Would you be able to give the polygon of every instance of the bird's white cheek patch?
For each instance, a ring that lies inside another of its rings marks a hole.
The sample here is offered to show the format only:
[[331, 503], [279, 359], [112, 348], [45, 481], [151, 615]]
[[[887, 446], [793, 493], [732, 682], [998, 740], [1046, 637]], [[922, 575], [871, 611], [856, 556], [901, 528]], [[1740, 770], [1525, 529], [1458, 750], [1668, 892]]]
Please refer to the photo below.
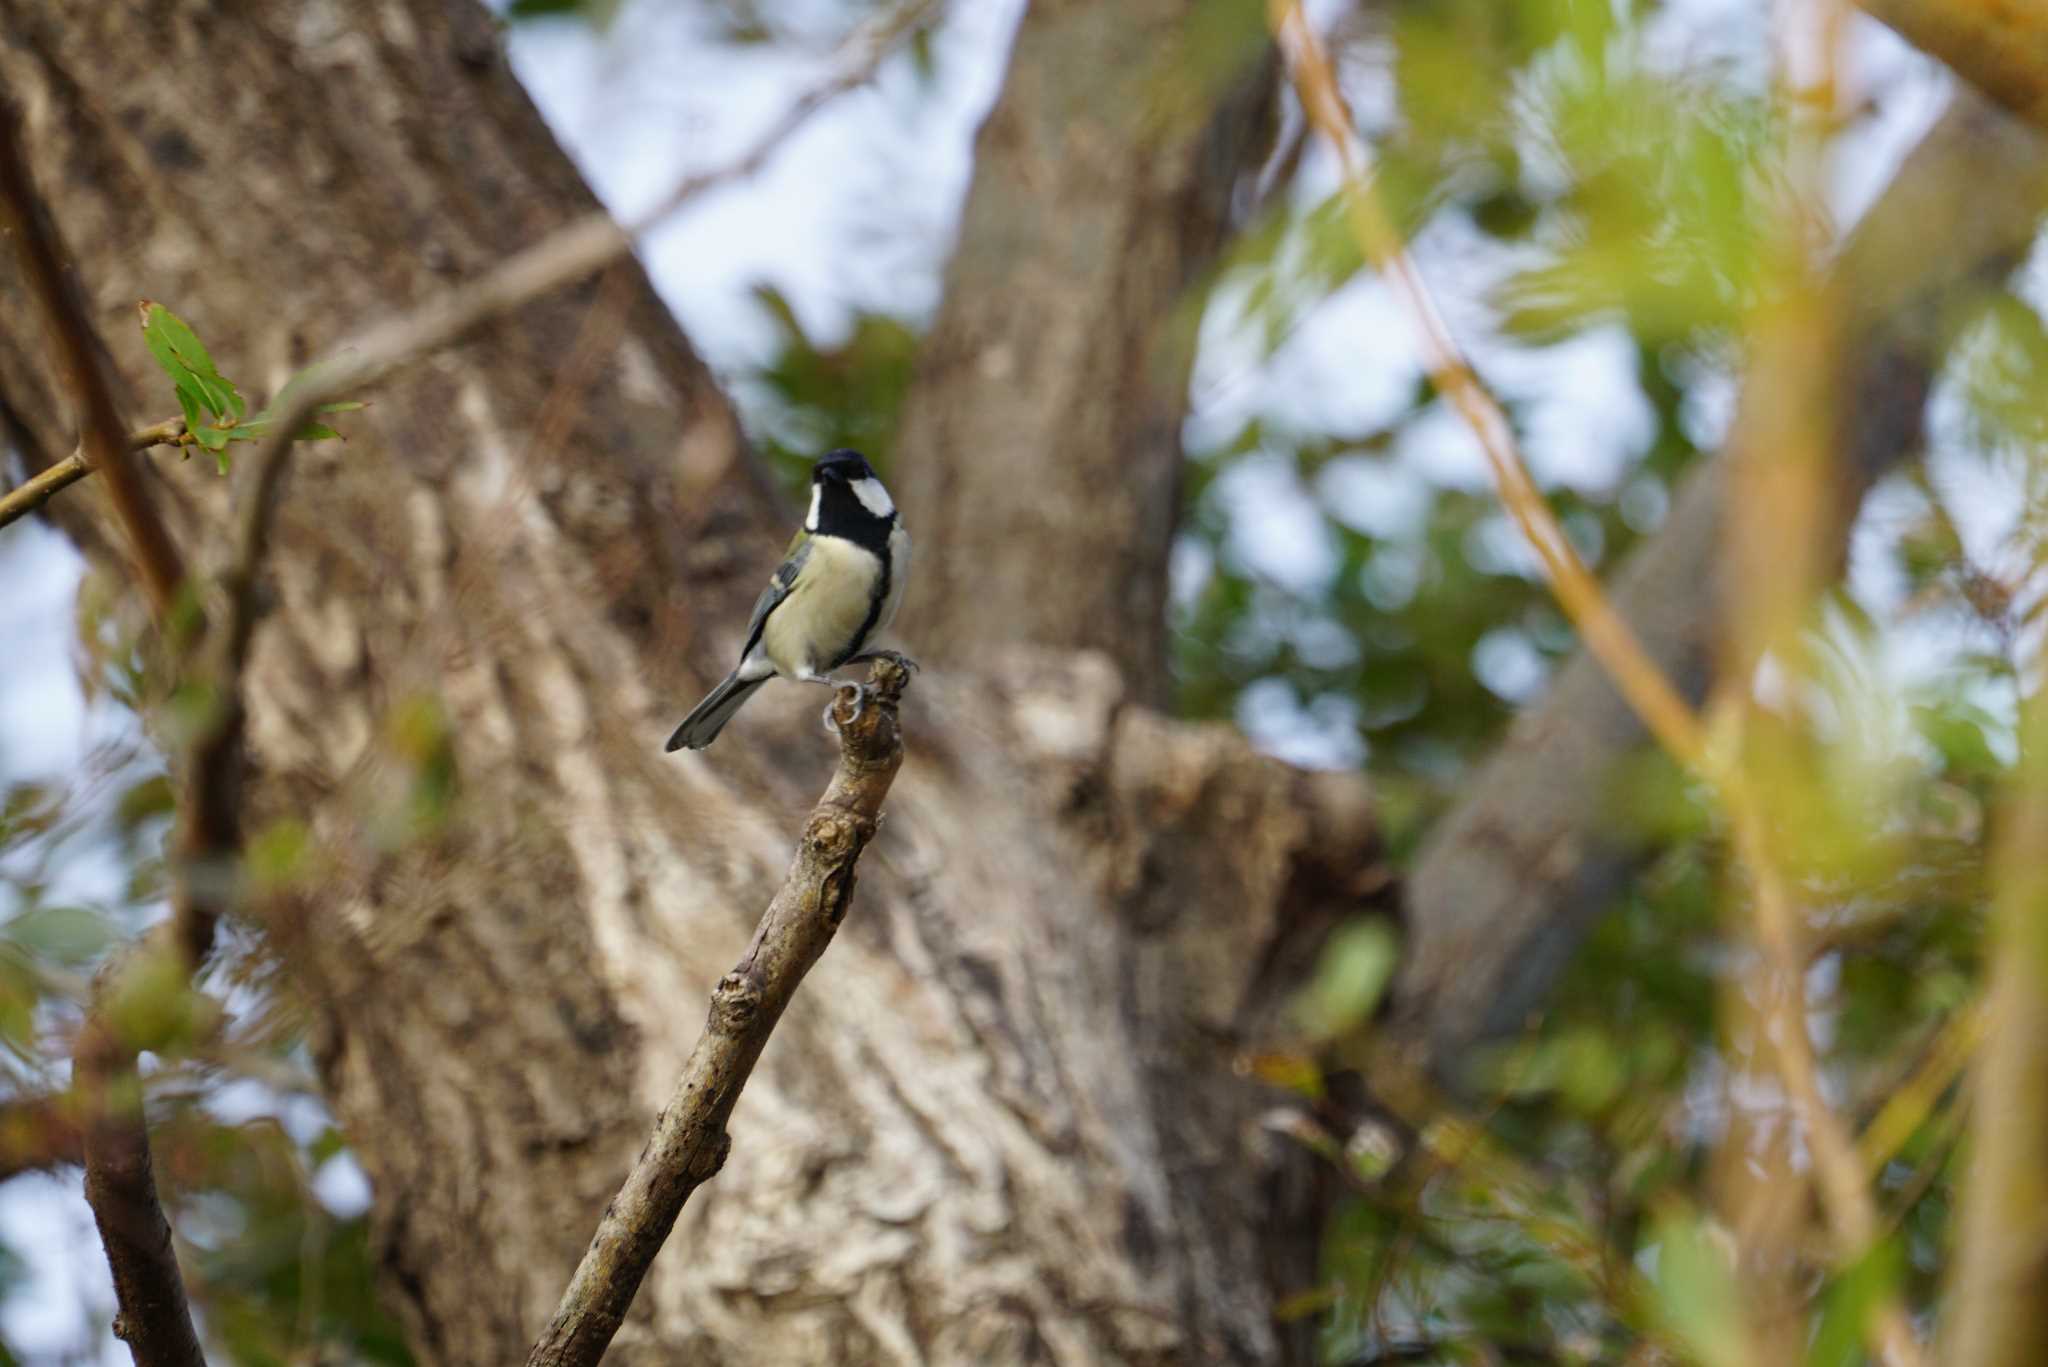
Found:
[[821, 486], [815, 483], [812, 486], [809, 508], [804, 525], [806, 530], [816, 532], [819, 526], [821, 495]]
[[850, 488], [865, 509], [874, 517], [887, 517], [895, 511], [893, 503], [886, 489], [878, 479], [870, 477], [852, 481]]

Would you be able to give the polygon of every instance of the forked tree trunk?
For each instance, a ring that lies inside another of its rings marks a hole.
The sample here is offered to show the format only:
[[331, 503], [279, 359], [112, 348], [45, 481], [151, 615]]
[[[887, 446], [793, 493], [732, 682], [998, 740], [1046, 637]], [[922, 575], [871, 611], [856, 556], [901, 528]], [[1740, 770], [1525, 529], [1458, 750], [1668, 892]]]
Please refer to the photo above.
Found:
[[[934, 361], [911, 403], [904, 497], [935, 555], [903, 634], [915, 650], [923, 611], [949, 664], [920, 678], [904, 715], [910, 753], [848, 925], [784, 1021], [734, 1118], [732, 1160], [687, 1210], [612, 1355], [620, 1363], [1272, 1361], [1302, 1352], [1272, 1322], [1273, 1299], [1313, 1278], [1315, 1193], [1308, 1172], [1257, 1124], [1268, 1098], [1232, 1073], [1319, 925], [1373, 880], [1374, 830], [1360, 789], [1258, 758], [1228, 729], [1177, 727], [1127, 700], [1158, 692], [1158, 604], [1184, 360], [1158, 347], [1178, 290], [1218, 239], [1227, 184], [1259, 99], [1153, 101], [1153, 64], [1090, 60], [1091, 42], [1142, 54], [1195, 8], [1192, 0], [1034, 8], [981, 154], [1005, 176], [1027, 152], [1044, 202], [999, 215], [977, 187]], [[295, 817], [318, 834], [319, 869], [271, 926], [336, 1110], [374, 1184], [382, 1274], [423, 1363], [502, 1363], [524, 1355], [700, 1028], [709, 987], [743, 944], [831, 758], [812, 690], [769, 689], [707, 757], [662, 755], [661, 738], [724, 664], [790, 520], [749, 472], [733, 413], [635, 266], [528, 308], [382, 389], [347, 443], [302, 448], [287, 492], [252, 674], [252, 822]], [[353, 325], [414, 304], [591, 207], [590, 197], [507, 72], [481, 9], [440, 0], [320, 6], [0, 0], [0, 81], [30, 107], [31, 154], [117, 357], [132, 419], [173, 410], [135, 335], [133, 301], [153, 296], [189, 316], [231, 372], [270, 386]], [[1031, 427], [1032, 457], [1069, 503], [1136, 460], [1137, 484], [1092, 522], [990, 520], [1017, 495], [1018, 469], [984, 454], [960, 414], [992, 372], [991, 346], [1013, 348], [1018, 403], [1077, 415]], [[30, 453], [63, 454], [74, 437], [4, 268], [0, 392]], [[197, 461], [160, 463], [152, 483], [194, 562], [217, 569], [228, 487]], [[438, 755], [433, 711], [445, 715], [456, 797], [437, 836], [394, 840]], [[1074, 294], [1005, 326], [1000, 263], [1056, 275], [1066, 260]], [[57, 515], [107, 572], [122, 573], [90, 480], [60, 497]], [[958, 625], [991, 608], [1022, 613], [1035, 654]], [[968, 574], [963, 543], [992, 558]]]

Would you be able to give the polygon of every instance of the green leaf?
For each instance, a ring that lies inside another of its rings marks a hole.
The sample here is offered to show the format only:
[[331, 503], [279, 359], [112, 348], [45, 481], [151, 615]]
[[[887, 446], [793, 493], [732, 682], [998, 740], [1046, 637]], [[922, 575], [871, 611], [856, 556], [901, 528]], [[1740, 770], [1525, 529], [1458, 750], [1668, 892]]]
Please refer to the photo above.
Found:
[[175, 795], [168, 775], [158, 774], [137, 782], [122, 793], [117, 803], [116, 818], [123, 829], [132, 830], [150, 820], [175, 815]]
[[105, 949], [110, 939], [110, 930], [104, 917], [88, 908], [73, 906], [40, 906], [14, 917], [5, 927], [7, 937], [34, 954], [69, 965], [82, 965], [91, 961]]
[[211, 426], [202, 426], [191, 430], [194, 438], [202, 447], [214, 455], [219, 473], [226, 475], [229, 469], [229, 458], [225, 452], [234, 435], [234, 429]]
[[[246, 414], [246, 402], [233, 385], [220, 374], [209, 353], [189, 326], [163, 306], [145, 299], [141, 304], [142, 328], [146, 345], [177, 388], [183, 402], [187, 395], [218, 418], [240, 417]], [[188, 428], [193, 425], [193, 413], [187, 408]]]
[[1698, 1218], [1669, 1211], [1659, 1218], [1655, 1238], [1658, 1252], [1655, 1276], [1656, 1297], [1662, 1317], [1703, 1367], [1741, 1367], [1748, 1359], [1741, 1327], [1746, 1320], [1728, 1255]]
[[310, 423], [299, 431], [297, 439], [303, 441], [310, 441], [334, 439], [341, 439], [341, 434], [331, 427], [318, 423]]
[[1399, 960], [1398, 936], [1383, 919], [1361, 918], [1337, 929], [1325, 947], [1313, 978], [1296, 1004], [1296, 1015], [1312, 1037], [1326, 1039], [1342, 1035], [1366, 1020], [1378, 1003]]
[[202, 419], [200, 403], [195, 393], [182, 385], [177, 387], [176, 392], [188, 432], [196, 432], [202, 424]]
[[1862, 1349], [1871, 1313], [1897, 1289], [1906, 1262], [1899, 1242], [1894, 1239], [1876, 1244], [1838, 1276], [1824, 1294], [1822, 1316], [1807, 1353], [1807, 1367], [1852, 1367], [1863, 1360]]

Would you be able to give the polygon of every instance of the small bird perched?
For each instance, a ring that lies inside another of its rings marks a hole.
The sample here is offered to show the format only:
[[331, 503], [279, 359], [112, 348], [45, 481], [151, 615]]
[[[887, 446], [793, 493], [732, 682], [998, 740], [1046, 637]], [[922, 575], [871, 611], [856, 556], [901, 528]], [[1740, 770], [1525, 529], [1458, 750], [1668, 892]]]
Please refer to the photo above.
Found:
[[[839, 687], [828, 674], [843, 665], [892, 653], [861, 654], [867, 643], [890, 624], [900, 603], [909, 566], [910, 542], [887, 491], [860, 453], [840, 448], [821, 457], [814, 467], [808, 516], [752, 611], [739, 665], [690, 712], [666, 744], [666, 750], [706, 748], [748, 697], [772, 676]], [[856, 712], [865, 699], [864, 690], [856, 698]]]

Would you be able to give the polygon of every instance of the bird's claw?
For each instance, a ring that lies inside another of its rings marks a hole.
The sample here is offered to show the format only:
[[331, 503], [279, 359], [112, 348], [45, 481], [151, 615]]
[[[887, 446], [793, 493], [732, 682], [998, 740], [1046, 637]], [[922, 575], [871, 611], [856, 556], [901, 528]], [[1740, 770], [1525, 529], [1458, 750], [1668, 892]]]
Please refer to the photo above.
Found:
[[[863, 714], [867, 695], [866, 685], [859, 683], [842, 683], [839, 687], [852, 689], [854, 696], [850, 713], [843, 724], [850, 725], [858, 721]], [[836, 693], [833, 701], [827, 705], [823, 715], [823, 721], [829, 733], [838, 734], [843, 727], [837, 715], [838, 697]]]
[[897, 651], [888, 649], [878, 649], [857, 655], [848, 663], [870, 663], [878, 661], [888, 661], [908, 673], [920, 672], [921, 667], [917, 661]]

